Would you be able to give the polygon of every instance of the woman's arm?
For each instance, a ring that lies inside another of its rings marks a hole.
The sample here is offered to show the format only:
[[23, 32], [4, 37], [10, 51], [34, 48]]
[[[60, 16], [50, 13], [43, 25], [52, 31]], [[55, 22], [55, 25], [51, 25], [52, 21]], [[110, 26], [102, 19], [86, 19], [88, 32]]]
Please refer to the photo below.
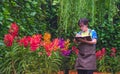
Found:
[[[78, 43], [80, 42], [78, 41], [77, 41], [74, 37], [73, 42], [77, 44]], [[82, 36], [78, 33], [74, 36], [76, 37], [80, 37]]]
[[96, 44], [97, 43], [97, 39], [92, 39], [92, 41], [90, 41], [83, 39], [79, 39], [80, 42], [90, 44]]

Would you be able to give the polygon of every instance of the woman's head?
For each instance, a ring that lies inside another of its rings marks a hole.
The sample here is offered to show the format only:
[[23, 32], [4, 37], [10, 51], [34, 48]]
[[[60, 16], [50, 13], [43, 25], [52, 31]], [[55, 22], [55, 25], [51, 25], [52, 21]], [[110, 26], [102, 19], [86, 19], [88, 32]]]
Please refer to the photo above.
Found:
[[83, 18], [78, 21], [78, 25], [82, 31], [86, 31], [88, 28], [88, 21], [89, 23], [88, 19], [84, 18]]

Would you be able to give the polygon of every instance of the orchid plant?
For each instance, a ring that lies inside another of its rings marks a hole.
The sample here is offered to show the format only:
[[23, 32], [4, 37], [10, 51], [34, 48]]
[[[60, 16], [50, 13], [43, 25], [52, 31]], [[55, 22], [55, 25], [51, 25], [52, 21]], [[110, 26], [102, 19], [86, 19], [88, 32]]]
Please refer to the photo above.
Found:
[[107, 49], [103, 48], [102, 49], [97, 51], [96, 53], [97, 63], [97, 70], [100, 72], [107, 72], [107, 70], [109, 66], [107, 65], [106, 58], [106, 50]]
[[65, 56], [65, 57], [69, 56], [72, 50], [70, 50], [70, 41], [69, 39], [65, 40], [62, 38], [56, 38], [52, 39], [51, 34], [47, 32], [43, 35], [41, 34], [36, 34], [32, 36], [28, 36], [20, 37], [18, 33], [19, 29], [19, 27], [16, 23], [12, 23], [8, 32], [8, 34], [5, 34], [4, 39], [4, 45], [1, 50], [5, 52], [3, 53], [2, 54], [2, 60], [1, 58], [0, 63], [3, 63], [0, 66], [0, 71], [1, 73], [14, 74], [29, 73], [34, 72], [44, 74], [42, 73], [48, 74], [52, 74], [53, 72], [57, 72], [59, 69], [60, 64], [61, 66], [61, 56]]
[[4, 39], [4, 44], [6, 45], [2, 46], [1, 51], [5, 51], [2, 53], [1, 52], [2, 56], [0, 62], [1, 63], [0, 68], [0, 72], [4, 74], [12, 74], [10, 73], [14, 74], [18, 74], [26, 72], [25, 71], [25, 65], [26, 65], [25, 61], [26, 57], [23, 57], [27, 55], [25, 54], [24, 56], [20, 54], [26, 53], [25, 52], [27, 51], [22, 48], [24, 47], [20, 47], [17, 43], [18, 39], [18, 34], [19, 28], [16, 23], [12, 23], [9, 30], [8, 29], [8, 34], [5, 34]]
[[117, 52], [116, 48], [113, 47], [113, 48], [106, 50], [108, 48], [102, 48], [102, 49], [97, 51], [96, 53], [97, 61], [97, 70], [100, 72], [112, 72], [114, 74], [116, 72], [120, 71], [119, 66], [120, 68], [120, 65], [119, 60], [120, 62], [119, 55], [120, 53]]
[[109, 67], [110, 65], [109, 72], [112, 72], [114, 74], [115, 74], [115, 73], [120, 71], [120, 58], [119, 60], [120, 56], [119, 58], [120, 53], [116, 51], [118, 50], [114, 47], [112, 47], [110, 51], [109, 57], [107, 63], [108, 61]]

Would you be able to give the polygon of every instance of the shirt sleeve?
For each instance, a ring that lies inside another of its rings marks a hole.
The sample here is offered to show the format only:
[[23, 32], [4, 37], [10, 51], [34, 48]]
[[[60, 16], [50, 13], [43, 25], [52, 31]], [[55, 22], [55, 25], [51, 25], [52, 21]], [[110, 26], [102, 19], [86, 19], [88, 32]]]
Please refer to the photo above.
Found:
[[97, 39], [98, 38], [97, 35], [96, 31], [94, 30], [92, 30], [92, 39]]
[[82, 31], [78, 32], [75, 34], [80, 34], [81, 36], [81, 32]]

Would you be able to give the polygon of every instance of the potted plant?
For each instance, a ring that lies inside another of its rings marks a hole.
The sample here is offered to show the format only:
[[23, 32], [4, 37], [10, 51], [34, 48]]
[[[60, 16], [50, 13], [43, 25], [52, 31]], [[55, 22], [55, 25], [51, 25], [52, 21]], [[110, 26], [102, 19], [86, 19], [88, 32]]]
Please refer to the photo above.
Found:
[[[59, 40], [60, 39], [56, 38], [52, 40], [51, 41], [51, 37], [50, 33], [45, 33], [43, 37], [42, 36], [42, 41], [39, 43], [40, 45], [39, 49], [37, 50], [38, 52], [38, 56], [35, 60], [34, 58], [35, 63], [33, 64], [37, 67], [34, 69], [37, 69], [36, 73], [37, 72], [41, 74], [45, 74], [43, 73], [48, 74], [54, 74], [52, 73], [56, 74], [58, 72], [59, 68], [59, 67], [61, 64], [61, 57], [59, 51], [59, 47], [58, 42], [59, 44]], [[33, 40], [35, 40], [34, 38]]]
[[119, 58], [120, 53], [118, 52], [117, 52], [116, 48], [112, 47], [114, 48], [111, 48], [110, 53], [108, 58], [108, 62], [109, 66], [110, 66], [109, 71], [114, 74], [120, 71], [120, 58], [119, 60], [120, 56]]
[[58, 43], [59, 39], [57, 38], [56, 38], [51, 41], [50, 38], [51, 38], [49, 33], [45, 33], [44, 37], [43, 35], [43, 38], [41, 34], [36, 34], [32, 36], [25, 36], [22, 38], [21, 39], [18, 35], [18, 31], [19, 29], [16, 23], [12, 23], [10, 27], [9, 32], [8, 34], [5, 34], [4, 39], [4, 44], [0, 50], [3, 51], [4, 51], [1, 55], [2, 57], [0, 59], [0, 73], [11, 74], [19, 74], [23, 73], [26, 74], [33, 73], [38, 74], [36, 73], [46, 74], [50, 74], [57, 73], [59, 69], [59, 65], [61, 65], [61, 57], [59, 55], [59, 47]]
[[70, 59], [71, 50], [68, 48], [70, 48], [70, 44], [71, 44], [69, 39], [65, 40], [64, 39], [60, 39], [60, 44], [59, 42], [60, 48], [60, 52], [62, 59], [62, 65], [60, 66], [60, 70], [64, 72], [64, 74], [68, 74], [69, 70], [69, 64], [68, 63]]
[[[108, 72], [109, 66], [106, 60], [107, 60], [107, 53], [105, 48], [101, 48], [103, 49], [97, 51], [96, 53], [97, 63], [97, 73], [102, 73], [107, 74], [105, 73], [110, 74]], [[96, 73], [96, 72], [95, 71], [95, 73]]]
[[9, 73], [13, 74], [16, 74], [25, 73], [26, 69], [26, 63], [28, 55], [27, 54], [29, 53], [28, 50], [27, 50], [23, 47], [19, 45], [18, 44], [18, 37], [19, 39], [18, 34], [18, 32], [19, 28], [16, 23], [12, 23], [8, 32], [10, 33], [6, 34], [5, 33], [4, 40], [4, 44], [1, 48], [1, 52], [2, 51], [4, 52], [0, 54], [3, 56], [1, 57], [0, 62], [1, 63], [0, 66], [0, 72], [4, 74], [4, 73], [7, 74], [11, 74]]
[[[70, 43], [69, 40], [66, 40], [65, 43], [65, 49], [63, 48], [61, 48], [62, 64], [64, 65], [61, 65], [61, 70], [65, 71], [64, 72], [64, 74], [67, 74], [76, 73], [76, 70], [74, 68], [76, 58], [78, 53], [78, 49], [73, 45], [75, 44]], [[62, 43], [63, 43], [63, 42], [62, 41]], [[66, 45], [67, 44], [69, 45]], [[66, 50], [66, 48], [67, 48], [67, 49]]]
[[107, 52], [105, 48], [101, 48], [103, 49], [97, 51], [96, 53], [97, 61], [97, 69], [98, 67], [97, 71], [100, 72], [113, 73], [113, 74], [118, 73], [119, 73], [120, 69], [120, 62], [118, 61], [120, 61], [119, 57], [120, 53], [118, 52], [117, 52], [116, 48], [111, 48], [111, 50], [107, 49], [109, 50]]
[[75, 69], [75, 65], [77, 57], [77, 56], [79, 52], [78, 48], [73, 44], [71, 48], [72, 51], [70, 55], [69, 65], [70, 71], [69, 69], [69, 74], [77, 74], [77, 71]]

